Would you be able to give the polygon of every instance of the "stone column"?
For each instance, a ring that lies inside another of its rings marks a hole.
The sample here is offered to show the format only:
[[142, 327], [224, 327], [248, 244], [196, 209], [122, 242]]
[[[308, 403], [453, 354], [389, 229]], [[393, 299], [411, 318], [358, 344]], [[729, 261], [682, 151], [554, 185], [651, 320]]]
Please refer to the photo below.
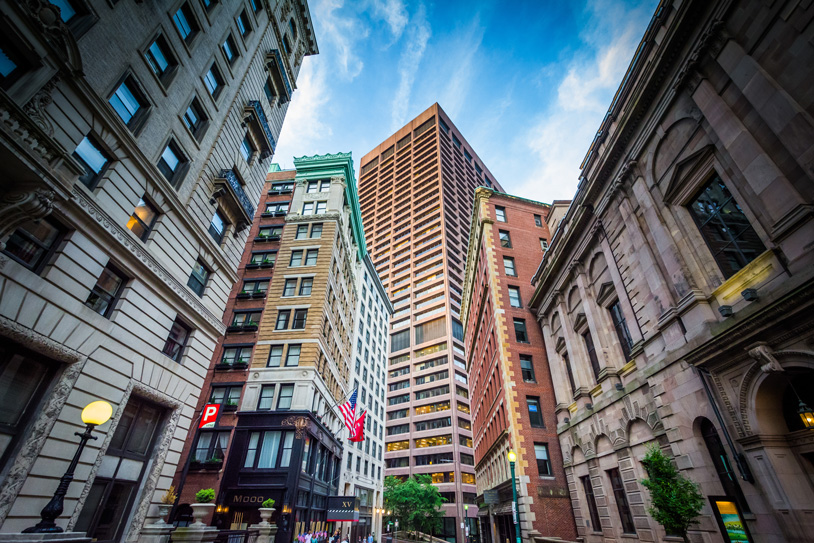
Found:
[[590, 402], [589, 390], [593, 387], [594, 379], [589, 368], [587, 351], [582, 343], [582, 338], [576, 339], [577, 335], [573, 328], [564, 302], [562, 296], [557, 294], [557, 308], [560, 315], [560, 319], [566, 345], [577, 390], [573, 391], [575, 399], [582, 397], [587, 397]]
[[599, 308], [592, 291], [587, 285], [584, 271], [580, 269], [575, 277], [582, 301], [582, 306], [584, 310], [589, 331], [591, 334], [601, 373], [597, 377], [597, 382], [603, 381], [609, 374], [615, 375], [614, 369], [618, 369], [628, 361], [618, 362], [621, 358], [617, 355], [622, 351], [616, 349], [610, 352], [611, 340], [609, 332], [613, 327], [611, 322], [602, 315], [604, 308]]
[[574, 391], [570, 391], [570, 396], [569, 393], [570, 385], [562, 365], [562, 361], [559, 355], [554, 348], [555, 339], [552, 334], [549, 325], [545, 322], [540, 322], [542, 328], [548, 361], [549, 370], [551, 374], [554, 387], [555, 399], [557, 405], [569, 406], [573, 401], [573, 395]]
[[[277, 525], [266, 522], [261, 522], [249, 526], [249, 530], [252, 531], [257, 530], [259, 534], [254, 543], [273, 543], [278, 529]], [[379, 539], [382, 539], [379, 534]]]

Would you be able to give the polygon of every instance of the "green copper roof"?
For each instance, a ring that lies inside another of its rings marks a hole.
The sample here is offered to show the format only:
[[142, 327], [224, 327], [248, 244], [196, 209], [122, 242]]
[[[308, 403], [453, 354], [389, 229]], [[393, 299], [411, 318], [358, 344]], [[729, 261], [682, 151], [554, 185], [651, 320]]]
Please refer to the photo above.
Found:
[[345, 193], [346, 202], [350, 207], [351, 232], [357, 244], [358, 258], [362, 260], [367, 251], [360, 210], [352, 157], [350, 152], [342, 153], [295, 157], [294, 164], [297, 180], [312, 180], [328, 178], [335, 176], [342, 176], [346, 180]]
[[273, 163], [270, 165], [269, 172], [278, 172], [282, 171], [281, 168], [278, 163]]

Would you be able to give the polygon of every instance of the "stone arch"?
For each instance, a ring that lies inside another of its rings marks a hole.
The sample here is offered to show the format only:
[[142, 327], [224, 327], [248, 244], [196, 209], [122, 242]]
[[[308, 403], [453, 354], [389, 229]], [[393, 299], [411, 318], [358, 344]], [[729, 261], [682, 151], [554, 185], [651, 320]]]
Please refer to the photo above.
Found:
[[561, 326], [560, 322], [559, 313], [555, 311], [551, 318], [550, 322], [550, 326], [552, 334], [554, 334]]
[[594, 450], [596, 455], [599, 456], [607, 454], [613, 452], [614, 449], [612, 439], [607, 435], [603, 433], [596, 436], [594, 442]]
[[596, 284], [607, 268], [607, 263], [603, 252], [601, 250], [596, 252], [590, 261], [588, 268], [588, 274], [592, 283]]
[[650, 442], [655, 438], [655, 429], [646, 419], [637, 416], [629, 421], [628, 422], [625, 428], [628, 444], [632, 446], [632, 445]]
[[584, 463], [586, 455], [581, 446], [579, 445], [574, 445], [571, 450], [570, 456], [571, 458], [571, 464], [574, 465]]
[[575, 309], [580, 305], [581, 299], [578, 288], [577, 286], [573, 286], [570, 290], [567, 297], [568, 305], [568, 309], [569, 313], [574, 313]]
[[788, 428], [778, 401], [782, 396], [794, 374], [814, 372], [814, 352], [806, 351], [779, 351], [768, 354], [769, 362], [762, 364], [756, 361], [746, 372], [739, 391], [739, 415], [747, 435], [759, 434], [780, 435], [787, 433]]

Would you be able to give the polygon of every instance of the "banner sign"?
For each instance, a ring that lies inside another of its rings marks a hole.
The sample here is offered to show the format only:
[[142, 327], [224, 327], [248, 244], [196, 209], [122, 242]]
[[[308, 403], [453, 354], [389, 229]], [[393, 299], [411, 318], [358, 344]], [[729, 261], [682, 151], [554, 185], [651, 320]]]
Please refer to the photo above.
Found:
[[220, 408], [220, 404], [206, 404], [203, 409], [202, 414], [200, 419], [199, 428], [211, 428], [215, 426]]
[[709, 499], [721, 532], [725, 539], [726, 543], [733, 543], [752, 542], [747, 526], [734, 499], [728, 496], [710, 496]]
[[483, 494], [484, 499], [484, 503], [488, 505], [496, 505], [500, 503], [499, 494], [498, 490], [492, 489], [494, 490], [485, 490]]
[[359, 498], [354, 496], [329, 496], [327, 499], [327, 521], [330, 522], [336, 521], [341, 522], [347, 521], [354, 522], [359, 522]]

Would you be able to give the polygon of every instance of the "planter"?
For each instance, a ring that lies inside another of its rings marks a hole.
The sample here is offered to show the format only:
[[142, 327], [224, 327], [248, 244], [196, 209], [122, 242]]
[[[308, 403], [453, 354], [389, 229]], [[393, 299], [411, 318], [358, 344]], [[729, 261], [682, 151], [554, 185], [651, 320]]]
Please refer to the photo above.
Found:
[[237, 404], [224, 404], [223, 407], [223, 411], [226, 412], [233, 412], [237, 410]]
[[204, 463], [203, 464], [203, 469], [209, 471], [216, 471], [220, 470], [223, 464], [223, 461], [212, 462], [208, 461]]
[[215, 509], [216, 505], [213, 503], [191, 503], [192, 515], [195, 522], [191, 526], [199, 527], [203, 527], [207, 525], [202, 520], [211, 513]]
[[196, 460], [192, 460], [190, 463], [189, 469], [194, 471], [203, 470], [204, 468], [205, 463]]
[[261, 519], [261, 525], [264, 526], [268, 525], [272, 515], [276, 508], [264, 508], [262, 507], [258, 509]]
[[165, 521], [167, 517], [173, 508], [173, 504], [169, 504], [159, 503], [158, 506], [158, 512], [159, 520], [154, 523], [155, 526], [169, 526]]
[[237, 300], [238, 299], [245, 299], [250, 298], [252, 297], [252, 293], [248, 292], [241, 292], [236, 295]]

